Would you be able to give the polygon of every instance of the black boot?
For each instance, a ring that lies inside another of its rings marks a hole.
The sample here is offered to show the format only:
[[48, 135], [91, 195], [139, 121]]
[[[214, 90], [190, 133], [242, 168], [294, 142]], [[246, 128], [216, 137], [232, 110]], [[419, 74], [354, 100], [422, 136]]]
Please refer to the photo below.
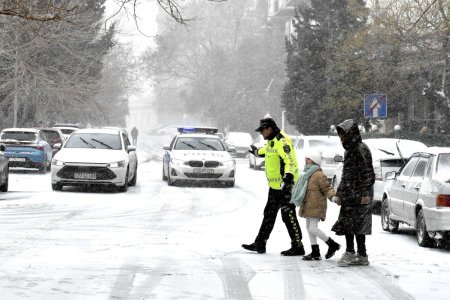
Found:
[[326, 243], [328, 246], [328, 250], [325, 256], [326, 259], [328, 259], [332, 257], [335, 253], [337, 251], [340, 249], [341, 245], [337, 243], [333, 240], [330, 237], [326, 242]]
[[304, 255], [305, 253], [304, 248], [302, 243], [300, 242], [301, 243], [292, 244], [292, 247], [289, 249], [281, 252], [281, 255], [286, 256], [295, 256]]
[[262, 254], [266, 252], [266, 246], [267, 245], [258, 243], [253, 243], [251, 244], [242, 244], [242, 247], [247, 250], [251, 251], [255, 251]]
[[303, 257], [303, 260], [309, 260], [307, 261], [314, 260], [321, 260], [321, 256], [320, 252], [319, 245], [315, 244], [317, 245], [311, 245], [312, 251], [311, 253]]

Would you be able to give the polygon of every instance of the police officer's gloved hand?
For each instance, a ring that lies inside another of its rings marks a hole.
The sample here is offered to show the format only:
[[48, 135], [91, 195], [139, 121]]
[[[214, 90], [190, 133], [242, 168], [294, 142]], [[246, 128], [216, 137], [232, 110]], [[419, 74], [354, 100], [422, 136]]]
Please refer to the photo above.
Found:
[[293, 182], [294, 176], [290, 173], [285, 173], [283, 177], [282, 190], [284, 192], [285, 198], [289, 201], [291, 197], [291, 194], [293, 186]]
[[252, 150], [248, 150], [248, 152], [254, 154], [252, 155], [258, 156], [258, 148], [254, 145], [250, 145], [251, 149]]

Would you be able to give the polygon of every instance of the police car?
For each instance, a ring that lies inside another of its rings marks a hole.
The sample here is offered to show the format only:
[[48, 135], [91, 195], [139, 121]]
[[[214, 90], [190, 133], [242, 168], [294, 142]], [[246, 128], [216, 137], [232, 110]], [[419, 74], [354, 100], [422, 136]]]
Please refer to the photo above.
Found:
[[235, 161], [231, 156], [220, 137], [216, 135], [218, 129], [213, 127], [178, 127], [178, 134], [174, 137], [169, 146], [164, 146], [163, 164], [162, 177], [169, 185], [173, 185], [177, 182], [187, 181], [198, 182], [218, 182], [222, 183], [227, 187], [233, 187], [235, 183], [235, 175], [236, 165]]

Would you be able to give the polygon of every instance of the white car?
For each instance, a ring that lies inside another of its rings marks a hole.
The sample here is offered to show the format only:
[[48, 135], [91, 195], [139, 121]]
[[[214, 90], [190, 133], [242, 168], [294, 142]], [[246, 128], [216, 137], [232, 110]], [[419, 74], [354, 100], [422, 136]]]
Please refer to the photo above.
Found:
[[70, 135], [75, 131], [79, 129], [79, 125], [77, 124], [72, 124], [58, 123], [52, 126], [55, 128], [56, 128], [60, 129], [65, 139], [66, 141]]
[[235, 177], [236, 165], [235, 161], [227, 150], [219, 136], [215, 135], [217, 129], [202, 131], [206, 127], [189, 127], [187, 131], [185, 127], [178, 128], [180, 133], [174, 137], [169, 146], [164, 146], [162, 177], [169, 185], [173, 185], [177, 182], [187, 181], [194, 182], [220, 182], [229, 187], [233, 187], [235, 183]]
[[298, 167], [301, 172], [304, 168], [305, 164], [305, 158], [309, 151], [316, 151], [322, 154], [321, 168], [324, 173], [327, 177], [331, 183], [334, 173], [334, 171], [337, 166], [337, 162], [335, 162], [334, 157], [337, 155], [343, 155], [344, 151], [340, 140], [338, 136], [328, 135], [312, 135], [310, 136], [304, 135], [298, 137], [297, 144], [295, 150], [296, 155], [298, 163]]
[[[254, 168], [255, 170], [259, 170], [265, 167], [265, 158], [263, 157], [258, 157], [254, 155], [251, 153], [250, 152], [248, 157], [249, 161], [249, 166], [250, 168]], [[261, 148], [265, 146], [267, 142], [263, 137], [264, 136], [260, 135], [258, 141], [254, 144], [257, 148]]]
[[420, 246], [433, 246], [436, 241], [446, 243], [450, 242], [450, 148], [433, 147], [423, 152], [414, 153], [403, 168], [398, 172], [395, 171], [387, 173], [387, 180], [382, 202], [381, 219], [382, 228], [386, 231], [396, 232], [399, 226], [399, 222], [407, 224], [417, 229], [416, 234], [417, 241]]
[[[372, 162], [376, 178], [374, 185], [374, 196], [373, 201], [379, 203], [381, 202], [384, 189], [386, 173], [392, 171], [398, 171], [405, 163], [414, 152], [426, 151], [429, 148], [424, 144], [420, 142], [411, 140], [390, 138], [375, 138], [373, 139], [364, 139], [363, 141], [368, 147], [371, 152], [372, 158]], [[341, 158], [335, 158], [339, 163], [335, 169], [332, 182], [333, 187], [336, 191], [342, 178], [343, 160], [342, 155]]]
[[79, 185], [107, 185], [115, 187], [123, 192], [127, 191], [128, 186], [132, 186], [136, 185], [138, 164], [136, 152], [136, 147], [131, 145], [126, 131], [118, 129], [95, 129], [80, 129], [72, 134], [52, 160], [52, 186], [53, 190], [62, 190], [64, 186]]
[[235, 151], [232, 152], [232, 155], [236, 157], [242, 158], [246, 158], [249, 153], [248, 150], [251, 150], [250, 145], [254, 143], [252, 136], [247, 132], [228, 132], [228, 133], [225, 138], [225, 141], [227, 148], [231, 146], [235, 148]]

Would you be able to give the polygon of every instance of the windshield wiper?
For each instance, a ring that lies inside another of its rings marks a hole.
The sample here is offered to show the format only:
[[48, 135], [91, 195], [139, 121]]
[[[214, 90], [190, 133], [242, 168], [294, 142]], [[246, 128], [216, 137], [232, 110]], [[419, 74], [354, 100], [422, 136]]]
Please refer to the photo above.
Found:
[[394, 153], [381, 149], [376, 149], [385, 153], [393, 156], [394, 154]]
[[217, 151], [217, 149], [213, 146], [209, 144], [202, 142], [199, 141], [198, 143], [204, 145], [209, 148], [215, 151]]
[[196, 147], [189, 143], [183, 141], [180, 143], [182, 143], [195, 150], [198, 150]]
[[114, 148], [109, 145], [103, 142], [96, 139], [90, 139], [93, 141], [97, 142], [102, 145], [110, 149], [112, 149]]
[[97, 148], [91, 144], [84, 139], [85, 138], [79, 137], [80, 140], [91, 148]]

